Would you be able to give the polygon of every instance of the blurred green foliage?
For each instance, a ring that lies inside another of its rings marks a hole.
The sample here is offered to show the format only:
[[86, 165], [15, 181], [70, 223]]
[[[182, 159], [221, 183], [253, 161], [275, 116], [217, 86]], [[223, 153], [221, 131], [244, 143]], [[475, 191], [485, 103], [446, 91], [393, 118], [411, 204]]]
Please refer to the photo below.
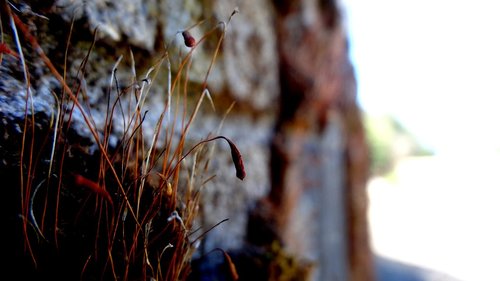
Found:
[[387, 115], [372, 115], [364, 114], [364, 121], [366, 136], [370, 153], [370, 171], [372, 176], [382, 176], [387, 174], [392, 171], [398, 159], [410, 156], [424, 156], [434, 154], [430, 150], [421, 145], [416, 137], [409, 132], [399, 121], [392, 117]]

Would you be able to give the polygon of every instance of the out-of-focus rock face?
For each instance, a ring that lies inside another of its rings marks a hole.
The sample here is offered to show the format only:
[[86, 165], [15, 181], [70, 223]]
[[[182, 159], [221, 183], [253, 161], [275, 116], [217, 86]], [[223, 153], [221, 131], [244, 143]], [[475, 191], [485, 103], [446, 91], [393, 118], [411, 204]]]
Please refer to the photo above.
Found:
[[[225, 41], [224, 50], [224, 66], [227, 86], [231, 93], [239, 100], [244, 101], [256, 109], [261, 110], [269, 109], [275, 106], [278, 94], [278, 66], [275, 33], [273, 22], [273, 11], [272, 7], [268, 1], [257, 0], [259, 1], [239, 1], [239, 9], [243, 12], [235, 18], [228, 30], [228, 40]], [[215, 11], [218, 17], [224, 18], [227, 8], [233, 6], [235, 1], [223, 0], [220, 5], [214, 5]]]
[[[239, 101], [244, 102], [258, 110], [269, 109], [277, 97], [278, 90], [277, 77], [277, 57], [273, 21], [272, 7], [268, 1], [260, 0], [250, 2], [246, 1], [222, 0], [217, 1], [145, 0], [108, 1], [102, 0], [78, 1], [58, 0], [55, 5], [57, 12], [67, 21], [83, 19], [87, 24], [88, 32], [98, 28], [100, 39], [106, 41], [111, 45], [126, 43], [149, 51], [153, 54], [161, 50], [157, 45], [175, 43], [178, 47], [181, 43], [179, 32], [204, 20], [209, 20], [210, 24], [201, 24], [191, 32], [197, 39], [219, 22], [226, 21], [236, 7], [240, 12], [227, 27], [227, 31], [220, 60], [209, 77], [211, 86], [219, 90], [226, 88]], [[198, 50], [196, 56], [201, 57], [193, 66], [192, 81], [203, 81], [205, 74], [205, 70], [213, 53], [213, 45]]]
[[56, 2], [56, 5], [64, 7], [64, 11], [61, 15], [68, 20], [73, 18], [77, 19], [85, 17], [90, 29], [99, 28], [102, 36], [106, 37], [115, 42], [123, 41], [127, 41], [131, 44], [149, 50], [153, 50], [157, 31], [156, 27], [158, 23], [157, 10], [157, 1], [148, 0], [144, 1], [140, 0], [114, 1], [99, 0], [89, 1], [63, 1]]

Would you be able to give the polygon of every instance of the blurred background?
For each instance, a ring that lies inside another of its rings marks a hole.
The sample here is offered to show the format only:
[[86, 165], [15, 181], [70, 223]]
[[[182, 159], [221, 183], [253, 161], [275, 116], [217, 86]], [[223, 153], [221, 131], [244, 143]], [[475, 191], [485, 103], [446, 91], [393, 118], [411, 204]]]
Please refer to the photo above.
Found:
[[498, 128], [500, 96], [500, 16], [500, 2], [487, 0], [473, 1], [345, 0], [344, 4], [346, 25], [349, 35], [351, 59], [354, 65], [358, 84], [358, 98], [363, 111], [370, 144], [372, 175], [368, 188], [370, 201], [370, 227], [373, 250], [380, 256], [444, 272], [461, 280], [500, 280], [497, 264], [500, 257], [500, 226], [497, 221], [500, 210], [500, 132]]

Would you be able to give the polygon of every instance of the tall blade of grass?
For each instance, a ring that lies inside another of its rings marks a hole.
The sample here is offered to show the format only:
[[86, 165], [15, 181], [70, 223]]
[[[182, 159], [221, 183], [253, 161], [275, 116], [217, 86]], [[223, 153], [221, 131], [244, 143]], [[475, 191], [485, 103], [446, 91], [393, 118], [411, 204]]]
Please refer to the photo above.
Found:
[[[21, 62], [26, 90], [26, 94], [25, 115], [21, 147], [20, 158], [20, 181], [21, 197], [22, 215], [24, 218], [28, 217], [29, 203], [31, 188], [33, 158], [33, 154], [35, 133], [34, 107], [32, 94], [30, 87], [29, 75], [22, 48], [18, 33], [16, 22], [16, 15], [12, 13], [9, 5], [5, 1], [2, 3], [4, 11], [9, 15], [9, 21], [13, 34], [20, 62]], [[31, 141], [29, 145], [29, 157], [27, 165], [27, 176], [25, 181], [24, 170], [24, 159], [27, 147], [26, 146], [26, 139], [28, 131], [28, 114], [30, 108], [31, 110]], [[37, 264], [27, 234], [27, 220], [23, 224], [23, 228], [25, 244], [35, 265]]]

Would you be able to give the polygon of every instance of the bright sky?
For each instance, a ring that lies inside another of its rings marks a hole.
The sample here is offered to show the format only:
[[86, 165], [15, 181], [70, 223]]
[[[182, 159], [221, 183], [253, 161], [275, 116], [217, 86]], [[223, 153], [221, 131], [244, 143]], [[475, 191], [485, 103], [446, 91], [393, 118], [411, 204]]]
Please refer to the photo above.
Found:
[[402, 162], [397, 173], [398, 181], [379, 186], [372, 186], [370, 192], [372, 233], [376, 250], [401, 260], [410, 261], [459, 276], [463, 280], [500, 281], [497, 268], [500, 230], [497, 223], [500, 198], [499, 186], [500, 120], [500, 0], [344, 0], [351, 47], [351, 58], [357, 73], [359, 101], [363, 109], [370, 114], [389, 114], [395, 117], [411, 132], [438, 154], [447, 156], [420, 160], [425, 162]]
[[359, 101], [364, 110], [373, 114], [391, 114], [424, 143], [439, 153], [474, 152], [500, 151], [500, 2], [493, 0], [478, 0], [474, 1], [452, 0], [344, 0], [347, 7], [346, 15], [349, 33], [352, 59], [357, 73]]

